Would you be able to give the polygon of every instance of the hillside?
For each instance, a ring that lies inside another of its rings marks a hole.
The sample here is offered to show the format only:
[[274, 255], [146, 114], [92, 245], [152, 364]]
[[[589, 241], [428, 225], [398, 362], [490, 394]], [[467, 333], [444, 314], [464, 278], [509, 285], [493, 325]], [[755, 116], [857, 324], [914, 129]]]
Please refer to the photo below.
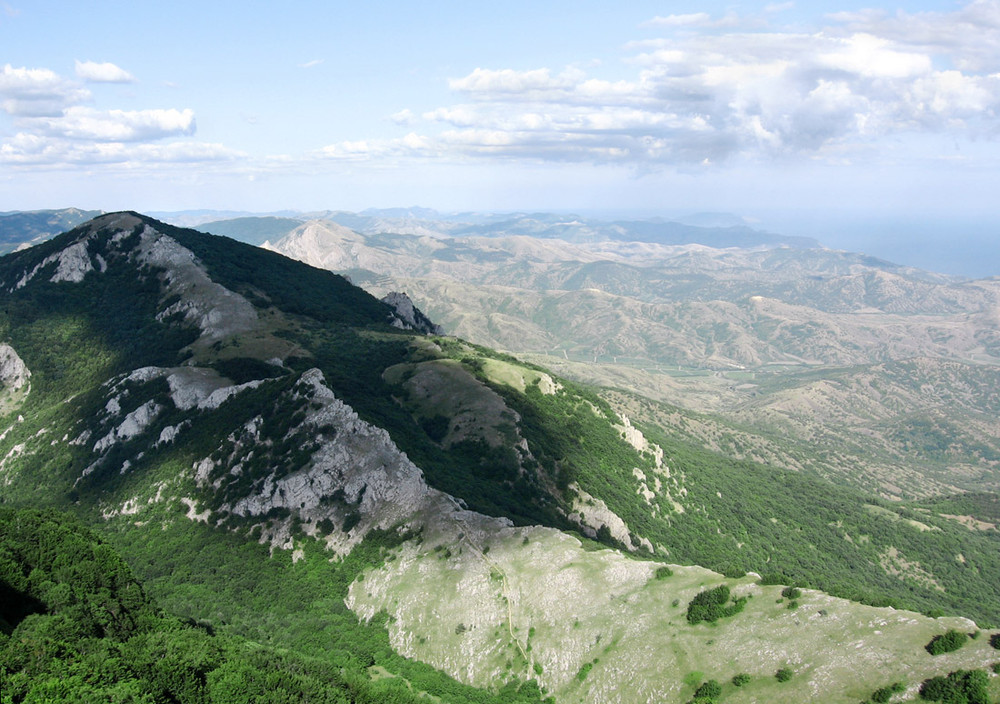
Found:
[[369, 290], [404, 289], [426, 304], [429, 314], [453, 333], [487, 345], [524, 352], [555, 354], [578, 360], [727, 369], [757, 369], [772, 365], [799, 366], [865, 364], [909, 356], [928, 355], [996, 362], [1000, 355], [993, 333], [1000, 290], [996, 281], [966, 281], [895, 265], [856, 254], [819, 249], [723, 249], [697, 245], [668, 246], [641, 242], [601, 241], [584, 244], [528, 237], [506, 237], [442, 239], [401, 234], [361, 234], [332, 222], [314, 221], [302, 225], [268, 247], [319, 267], [346, 273]]
[[[336, 275], [238, 242], [169, 226], [134, 213], [114, 213], [0, 261], [0, 327], [5, 391], [0, 424], [0, 498], [6, 506], [71, 510], [120, 551], [149, 593], [169, 612], [206, 622], [223, 634], [333, 663], [355, 651], [354, 672], [399, 678], [445, 701], [490, 701], [448, 678], [489, 690], [502, 700], [637, 701], [690, 698], [702, 680], [750, 675], [747, 688], [725, 685], [726, 702], [781, 697], [854, 702], [900, 679], [912, 694], [925, 678], [988, 665], [996, 658], [987, 638], [976, 638], [955, 653], [933, 657], [923, 647], [935, 635], [1000, 623], [998, 530], [973, 530], [954, 518], [955, 504], [903, 507], [821, 478], [715, 452], [664, 425], [619, 416], [599, 392], [513, 358], [452, 338], [405, 330], [399, 312]], [[726, 583], [733, 591], [732, 612], [714, 624], [692, 623], [684, 610], [700, 592]], [[780, 594], [791, 581], [813, 587], [794, 599]], [[785, 683], [772, 676], [786, 667], [795, 674]]]
[[[307, 222], [268, 247], [309, 263], [343, 273], [374, 294], [405, 289], [446, 331], [487, 346], [508, 350], [580, 380], [627, 390], [743, 428], [755, 436], [753, 453], [726, 448], [738, 456], [770, 458], [795, 454], [820, 455], [810, 465], [823, 476], [889, 497], [908, 498], [965, 490], [1000, 489], [995, 399], [1000, 390], [997, 360], [997, 280], [968, 281], [895, 265], [856, 254], [821, 249], [672, 247], [640, 242], [577, 243], [530, 237], [452, 238], [355, 232], [330, 221]], [[800, 469], [803, 463], [780, 460], [780, 466]]]

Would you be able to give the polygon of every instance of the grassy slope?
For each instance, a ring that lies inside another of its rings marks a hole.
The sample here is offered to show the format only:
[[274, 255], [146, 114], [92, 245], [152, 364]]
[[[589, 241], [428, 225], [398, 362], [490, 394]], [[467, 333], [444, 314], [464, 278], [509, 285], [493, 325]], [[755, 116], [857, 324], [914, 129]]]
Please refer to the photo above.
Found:
[[[673, 566], [671, 575], [657, 579], [658, 564], [631, 560], [609, 550], [584, 550], [573, 537], [539, 528], [522, 528], [499, 533], [478, 544], [470, 539], [442, 550], [439, 536], [427, 535], [421, 543], [406, 543], [382, 566], [351, 585], [352, 608], [367, 617], [388, 611], [393, 645], [409, 656], [426, 660], [471, 682], [481, 683], [512, 675], [533, 676], [562, 702], [609, 702], [687, 701], [701, 682], [712, 678], [724, 683], [724, 702], [799, 701], [859, 702], [891, 682], [904, 681], [912, 696], [923, 679], [963, 668], [979, 668], [1000, 658], [984, 633], [951, 655], [931, 657], [923, 647], [933, 637], [952, 627], [971, 634], [973, 625], [964, 619], [931, 619], [911, 612], [865, 606], [804, 589], [792, 608], [779, 586], [761, 586], [752, 578], [728, 579], [702, 568]], [[736, 595], [750, 597], [743, 612], [712, 624], [690, 625], [685, 617], [686, 604], [701, 591], [727, 583]], [[750, 684], [737, 690], [729, 681], [740, 672], [750, 675]], [[794, 672], [792, 680], [780, 684], [773, 675], [783, 667]], [[426, 594], [440, 594], [447, 598], [428, 602]]]

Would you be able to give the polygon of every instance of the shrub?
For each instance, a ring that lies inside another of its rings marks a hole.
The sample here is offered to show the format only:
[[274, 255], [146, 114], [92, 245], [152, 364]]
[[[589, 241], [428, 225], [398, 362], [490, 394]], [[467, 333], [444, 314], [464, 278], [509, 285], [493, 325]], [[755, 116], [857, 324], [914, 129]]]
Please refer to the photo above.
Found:
[[928, 653], [935, 656], [941, 654], [955, 651], [961, 648], [968, 639], [967, 634], [950, 628], [946, 633], [935, 636], [930, 641], [925, 647]]
[[751, 678], [749, 674], [745, 673], [739, 673], [741, 674], [734, 675], [731, 681], [733, 685], [737, 687], [741, 687], [746, 684], [750, 682]]
[[893, 694], [905, 691], [905, 685], [901, 682], [896, 682], [889, 686], [878, 689], [871, 695], [871, 701], [877, 704], [884, 704], [890, 701]]
[[661, 566], [656, 569], [655, 574], [655, 579], [660, 580], [665, 579], [673, 575], [672, 571], [669, 567], [665, 566]]
[[688, 604], [687, 619], [692, 625], [702, 622], [714, 622], [720, 618], [732, 616], [742, 611], [748, 598], [742, 597], [727, 605], [730, 597], [730, 588], [726, 585], [721, 585], [712, 589], [701, 592]]
[[722, 692], [722, 688], [718, 681], [710, 679], [699, 686], [695, 693], [695, 699], [710, 700], [714, 700], [720, 696]]
[[990, 641], [991, 646], [996, 649], [1000, 649], [1000, 633], [996, 633], [991, 636]]
[[781, 595], [786, 598], [792, 600], [798, 599], [801, 595], [801, 590], [797, 588], [792, 586], [788, 586], [782, 590]]
[[920, 689], [920, 698], [929, 701], [937, 701], [949, 703], [984, 704], [989, 704], [987, 691], [988, 683], [988, 676], [983, 670], [968, 671], [958, 670], [945, 677], [938, 676], [924, 681]]
[[775, 675], [776, 681], [784, 683], [791, 679], [794, 673], [790, 668], [781, 668], [776, 671]]

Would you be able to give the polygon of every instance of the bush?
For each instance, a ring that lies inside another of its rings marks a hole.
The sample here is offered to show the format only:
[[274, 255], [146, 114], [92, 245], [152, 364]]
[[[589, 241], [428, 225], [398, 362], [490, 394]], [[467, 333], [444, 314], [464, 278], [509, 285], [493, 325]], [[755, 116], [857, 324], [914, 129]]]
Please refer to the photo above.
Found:
[[712, 589], [700, 592], [688, 605], [687, 620], [693, 625], [704, 621], [711, 623], [721, 618], [734, 615], [742, 611], [748, 598], [742, 597], [727, 605], [730, 597], [730, 588], [726, 585], [721, 585]]
[[923, 681], [920, 690], [920, 697], [925, 700], [959, 704], [989, 704], [987, 691], [988, 683], [988, 675], [982, 670], [967, 671], [959, 670], [951, 673], [946, 677], [936, 677]]
[[731, 681], [733, 685], [737, 687], [741, 687], [746, 684], [750, 682], [751, 678], [749, 674], [745, 673], [739, 673], [741, 674], [734, 675]]
[[933, 637], [929, 643], [925, 646], [926, 651], [934, 656], [955, 651], [961, 648], [968, 639], [967, 634], [950, 628], [945, 634], [941, 634]]
[[792, 677], [794, 673], [790, 668], [781, 668], [775, 672], [775, 676], [776, 680], [783, 683], [789, 681]]
[[893, 694], [905, 691], [905, 685], [901, 682], [896, 682], [889, 686], [878, 689], [872, 695], [870, 699], [877, 704], [884, 704], [890, 701]]
[[996, 649], [1000, 649], [1000, 633], [996, 633], [991, 636], [990, 641], [991, 646]]
[[656, 569], [655, 574], [655, 579], [660, 580], [665, 579], [673, 575], [672, 571], [669, 567], [665, 566], [661, 566]]
[[801, 595], [801, 590], [797, 588], [792, 586], [788, 586], [782, 590], [781, 595], [786, 598], [792, 600], [798, 599]]
[[714, 700], [720, 696], [722, 692], [722, 688], [718, 681], [710, 679], [699, 686], [695, 693], [695, 699], [708, 700]]

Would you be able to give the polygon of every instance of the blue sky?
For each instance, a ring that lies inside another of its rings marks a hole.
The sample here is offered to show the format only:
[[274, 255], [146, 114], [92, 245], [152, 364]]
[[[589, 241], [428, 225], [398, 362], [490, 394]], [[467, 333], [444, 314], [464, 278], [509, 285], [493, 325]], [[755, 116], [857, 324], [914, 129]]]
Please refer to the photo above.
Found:
[[1000, 0], [888, 4], [643, 2], [380, 2], [259, 2], [85, 3], [3, 0], [0, 4], [0, 210], [74, 206], [105, 209], [344, 209], [420, 205], [446, 210], [540, 209], [665, 215], [707, 210], [738, 212], [756, 221], [848, 241], [847, 224], [867, 217], [941, 223], [957, 215], [979, 227], [999, 219], [994, 201], [1000, 156]]

